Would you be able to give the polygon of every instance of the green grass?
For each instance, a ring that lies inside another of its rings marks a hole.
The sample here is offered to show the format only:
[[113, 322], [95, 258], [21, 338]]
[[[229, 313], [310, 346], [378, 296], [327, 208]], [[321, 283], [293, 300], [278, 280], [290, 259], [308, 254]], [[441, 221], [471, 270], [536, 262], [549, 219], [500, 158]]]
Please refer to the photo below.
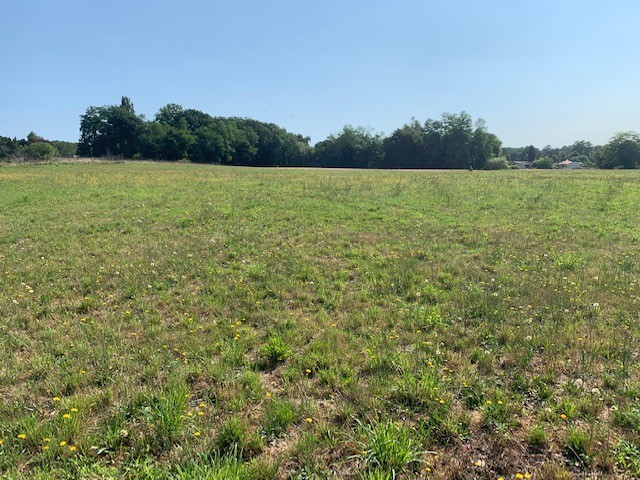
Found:
[[152, 163], [0, 166], [0, 476], [11, 478], [511, 478], [525, 472], [541, 478], [621, 477], [637, 475], [640, 444], [638, 351], [640, 251], [640, 173], [613, 171], [431, 172], [257, 169]]

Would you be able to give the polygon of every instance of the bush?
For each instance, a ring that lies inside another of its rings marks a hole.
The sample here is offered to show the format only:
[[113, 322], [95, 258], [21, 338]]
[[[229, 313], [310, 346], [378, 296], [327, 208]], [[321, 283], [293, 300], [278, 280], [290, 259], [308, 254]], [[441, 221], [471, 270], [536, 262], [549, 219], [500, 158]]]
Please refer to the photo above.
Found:
[[495, 157], [488, 160], [485, 164], [484, 169], [487, 170], [504, 170], [509, 168], [509, 166], [506, 157]]
[[534, 160], [531, 165], [531, 168], [538, 169], [552, 169], [553, 167], [553, 161], [548, 157], [541, 157], [541, 158]]
[[24, 147], [20, 150], [20, 155], [28, 159], [35, 160], [48, 160], [57, 155], [57, 150], [50, 143], [42, 142], [37, 142], [28, 145]]

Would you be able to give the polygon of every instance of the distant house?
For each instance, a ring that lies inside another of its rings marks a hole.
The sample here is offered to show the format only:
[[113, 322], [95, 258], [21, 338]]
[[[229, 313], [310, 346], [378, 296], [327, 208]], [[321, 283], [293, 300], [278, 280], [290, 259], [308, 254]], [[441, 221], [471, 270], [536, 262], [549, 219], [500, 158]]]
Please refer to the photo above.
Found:
[[514, 161], [512, 162], [511, 162], [514, 167], [518, 169], [527, 169], [531, 168], [531, 166], [532, 162], [526, 161]]
[[573, 162], [567, 159], [563, 161], [558, 164], [558, 168], [568, 170], [573, 170], [582, 168], [582, 162]]

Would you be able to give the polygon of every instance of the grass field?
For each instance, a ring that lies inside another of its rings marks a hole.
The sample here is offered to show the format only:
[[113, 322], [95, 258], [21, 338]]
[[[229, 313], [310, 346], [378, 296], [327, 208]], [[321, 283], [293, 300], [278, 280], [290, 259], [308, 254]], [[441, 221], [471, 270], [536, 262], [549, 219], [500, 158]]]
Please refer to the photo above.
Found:
[[640, 172], [588, 171], [423, 172], [256, 169], [153, 163], [0, 166], [0, 474], [8, 478], [322, 479], [327, 478], [381, 479], [614, 478], [640, 476], [639, 276], [640, 230]]

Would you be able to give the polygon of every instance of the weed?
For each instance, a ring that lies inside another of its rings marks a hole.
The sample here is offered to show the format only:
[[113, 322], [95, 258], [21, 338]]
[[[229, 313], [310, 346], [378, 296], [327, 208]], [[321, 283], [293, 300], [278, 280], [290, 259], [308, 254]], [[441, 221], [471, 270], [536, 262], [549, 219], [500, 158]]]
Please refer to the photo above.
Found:
[[391, 421], [387, 421], [373, 426], [360, 425], [358, 433], [362, 440], [360, 444], [363, 453], [359, 455], [367, 469], [378, 470], [394, 476], [407, 467], [420, 461], [421, 453], [407, 429]]
[[574, 427], [569, 427], [564, 438], [564, 452], [566, 457], [571, 461], [579, 463], [583, 468], [587, 468], [589, 465], [594, 453], [592, 442], [592, 436], [590, 432], [586, 432]]
[[266, 404], [262, 422], [262, 434], [268, 439], [274, 439], [279, 437], [284, 434], [289, 426], [295, 421], [297, 414], [293, 406], [287, 400], [271, 400]]
[[634, 443], [622, 439], [615, 448], [615, 457], [617, 465], [625, 471], [636, 477], [640, 476], [640, 448]]
[[254, 435], [249, 429], [243, 420], [235, 417], [226, 421], [220, 428], [215, 438], [215, 446], [218, 452], [223, 455], [233, 455], [242, 458], [250, 458], [256, 455], [262, 448], [262, 444], [259, 438]]
[[273, 368], [288, 359], [292, 354], [292, 348], [279, 336], [273, 336], [268, 339], [266, 344], [262, 347], [260, 352], [262, 363], [263, 368]]
[[187, 399], [187, 394], [186, 390], [183, 386], [179, 385], [162, 392], [158, 395], [148, 397], [149, 405], [143, 408], [144, 415], [153, 429], [153, 444], [160, 448], [164, 449], [173, 445], [180, 435], [182, 431], [184, 415], [186, 413]]

